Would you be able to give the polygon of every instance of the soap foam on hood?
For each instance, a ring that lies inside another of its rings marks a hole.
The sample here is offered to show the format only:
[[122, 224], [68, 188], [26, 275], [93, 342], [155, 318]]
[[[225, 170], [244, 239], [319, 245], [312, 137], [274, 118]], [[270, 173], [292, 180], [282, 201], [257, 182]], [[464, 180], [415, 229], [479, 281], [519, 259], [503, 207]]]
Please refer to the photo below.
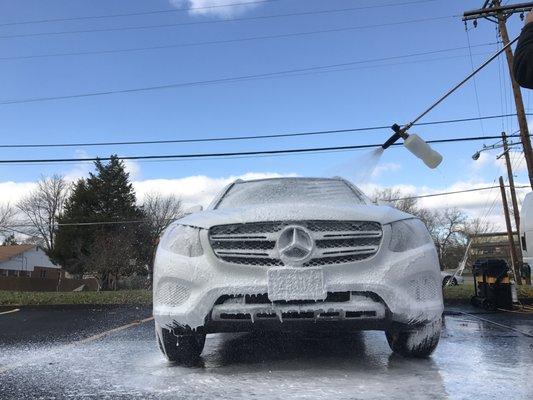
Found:
[[178, 220], [177, 223], [207, 229], [213, 226], [223, 224], [270, 221], [315, 220], [313, 219], [330, 220], [374, 221], [385, 224], [404, 219], [412, 218], [411, 215], [388, 206], [366, 205], [359, 205], [349, 206], [306, 204], [298, 205], [272, 204], [270, 205], [255, 206], [216, 210], [208, 210], [186, 216]]

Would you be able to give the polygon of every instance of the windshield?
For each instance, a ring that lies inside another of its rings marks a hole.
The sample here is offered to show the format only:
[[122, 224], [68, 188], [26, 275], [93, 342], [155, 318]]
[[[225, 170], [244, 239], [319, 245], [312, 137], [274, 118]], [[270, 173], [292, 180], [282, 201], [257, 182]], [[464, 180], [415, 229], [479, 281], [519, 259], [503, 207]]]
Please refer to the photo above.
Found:
[[257, 205], [278, 203], [285, 204], [299, 204], [303, 203], [324, 204], [330, 204], [333, 202], [345, 205], [364, 204], [364, 200], [345, 182], [341, 180], [322, 179], [282, 178], [284, 179], [273, 179], [244, 182], [236, 182], [219, 202], [216, 209], [231, 208], [252, 205]]

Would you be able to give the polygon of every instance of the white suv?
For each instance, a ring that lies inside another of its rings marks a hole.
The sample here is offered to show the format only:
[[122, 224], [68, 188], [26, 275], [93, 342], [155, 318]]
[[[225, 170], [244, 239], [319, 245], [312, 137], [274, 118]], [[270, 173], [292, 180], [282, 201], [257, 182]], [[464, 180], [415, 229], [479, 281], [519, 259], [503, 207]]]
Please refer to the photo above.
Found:
[[208, 333], [262, 330], [383, 330], [393, 351], [406, 356], [426, 357], [433, 352], [439, 340], [443, 307], [439, 264], [434, 245], [425, 226], [419, 219], [390, 207], [374, 205], [357, 187], [342, 179], [279, 178], [251, 181], [237, 181], [225, 188], [207, 210], [191, 214], [172, 223], [162, 235], [155, 260], [153, 313], [156, 321], [156, 336], [161, 349], [170, 361], [189, 362], [200, 356]]

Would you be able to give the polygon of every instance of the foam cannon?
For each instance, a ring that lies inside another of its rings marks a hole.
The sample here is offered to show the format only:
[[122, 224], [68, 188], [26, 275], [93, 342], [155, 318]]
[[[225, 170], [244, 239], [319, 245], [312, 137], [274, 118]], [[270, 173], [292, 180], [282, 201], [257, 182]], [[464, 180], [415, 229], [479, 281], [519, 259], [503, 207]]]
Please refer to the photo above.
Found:
[[386, 149], [395, 143], [402, 137], [404, 140], [403, 145], [413, 154], [424, 162], [429, 168], [434, 169], [439, 166], [443, 159], [442, 155], [433, 149], [419, 136], [415, 134], [409, 134], [397, 124], [394, 124], [391, 128], [395, 133], [382, 145], [382, 149]]

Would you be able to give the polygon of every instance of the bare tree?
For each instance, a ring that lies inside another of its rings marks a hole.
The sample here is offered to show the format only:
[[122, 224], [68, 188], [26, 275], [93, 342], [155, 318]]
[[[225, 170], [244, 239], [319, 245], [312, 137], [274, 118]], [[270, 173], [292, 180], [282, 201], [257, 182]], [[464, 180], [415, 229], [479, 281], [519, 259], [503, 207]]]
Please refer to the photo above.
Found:
[[62, 211], [70, 190], [69, 185], [61, 175], [54, 175], [51, 177], [42, 177], [37, 183], [37, 188], [24, 198], [17, 204], [17, 208], [21, 211], [25, 218], [28, 226], [23, 230], [27, 235], [38, 238], [42, 245], [48, 253], [52, 252], [54, 244], [54, 239], [57, 228], [57, 219]]
[[8, 228], [12, 227], [14, 222], [13, 219], [15, 215], [15, 211], [13, 207], [8, 203], [9, 204], [0, 204], [0, 233], [4, 233]]
[[407, 196], [398, 189], [388, 188], [375, 190], [372, 196], [371, 195], [372, 200], [386, 203], [393, 207], [405, 212], [412, 214], [416, 214], [419, 209], [417, 206], [417, 199], [412, 197]]
[[389, 188], [375, 191], [372, 197], [376, 200], [383, 201], [400, 210], [414, 215], [421, 219], [425, 224], [435, 244], [438, 254], [441, 267], [446, 268], [455, 268], [463, 257], [467, 246], [469, 236], [474, 233], [481, 233], [490, 231], [493, 227], [488, 223], [478, 219], [469, 219], [467, 214], [457, 208], [451, 208], [431, 209], [420, 207], [417, 200], [404, 194], [399, 190]]
[[174, 220], [180, 217], [183, 213], [181, 200], [175, 195], [164, 195], [154, 192], [146, 195], [143, 204], [143, 210], [146, 216], [152, 235], [156, 240], [167, 226]]

